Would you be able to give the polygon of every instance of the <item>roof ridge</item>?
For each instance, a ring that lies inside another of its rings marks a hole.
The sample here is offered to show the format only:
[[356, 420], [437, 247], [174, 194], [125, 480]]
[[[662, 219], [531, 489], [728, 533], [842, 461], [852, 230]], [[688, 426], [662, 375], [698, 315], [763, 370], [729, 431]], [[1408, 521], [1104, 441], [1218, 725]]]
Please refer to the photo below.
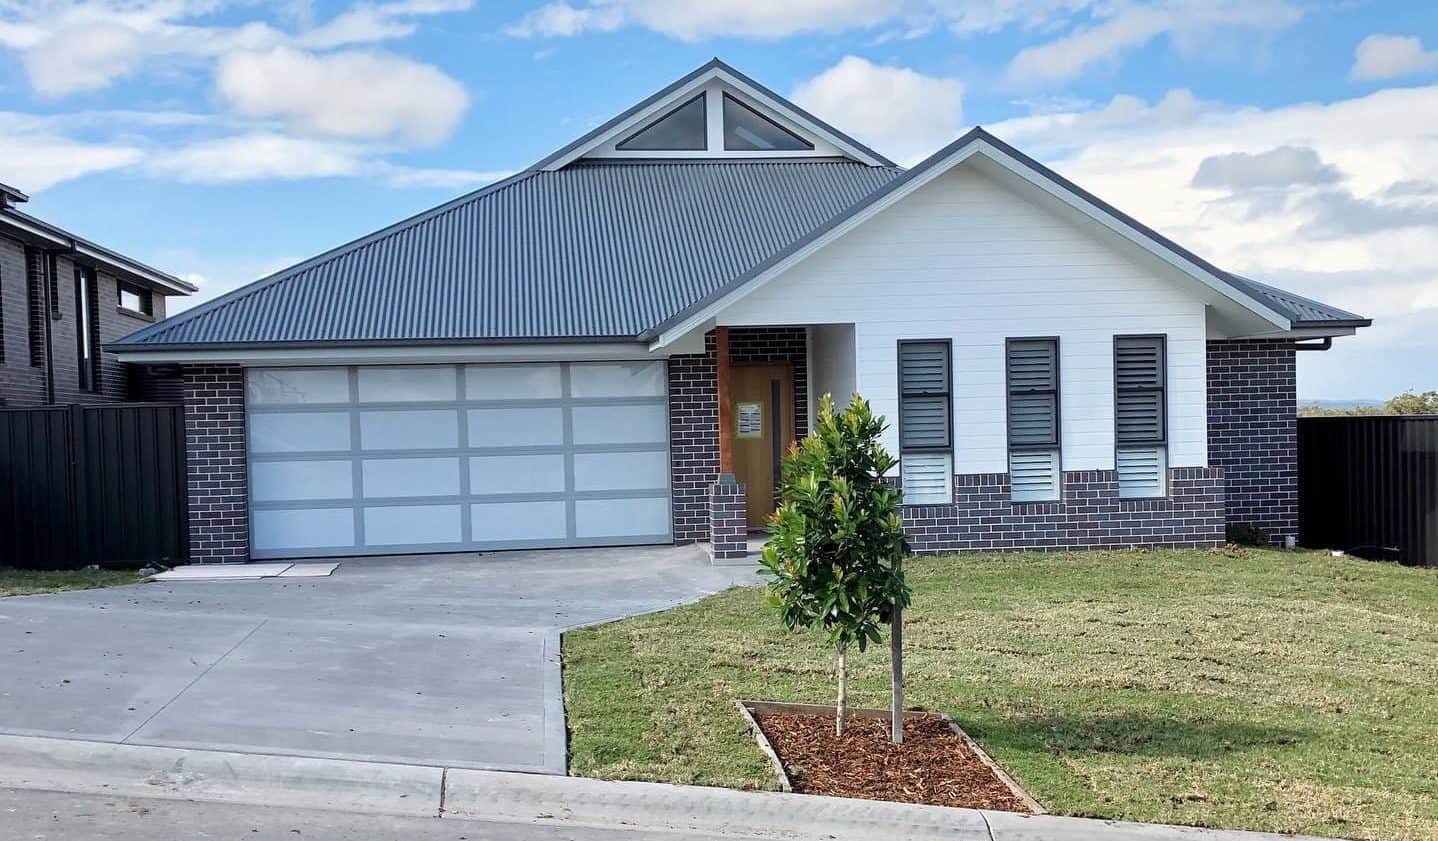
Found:
[[135, 345], [162, 336], [202, 315], [223, 310], [260, 292], [292, 278], [311, 267], [363, 248], [469, 203], [503, 191], [537, 174], [529, 169], [514, 174], [379, 229], [245, 284], [218, 297], [130, 334], [111, 344], [116, 345]]

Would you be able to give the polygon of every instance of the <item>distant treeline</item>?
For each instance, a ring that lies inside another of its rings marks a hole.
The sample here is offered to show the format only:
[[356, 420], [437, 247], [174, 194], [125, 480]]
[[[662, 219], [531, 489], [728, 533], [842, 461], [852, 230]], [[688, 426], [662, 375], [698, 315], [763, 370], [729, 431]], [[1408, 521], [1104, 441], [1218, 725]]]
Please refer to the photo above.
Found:
[[1415, 392], [1410, 390], [1389, 399], [1381, 405], [1364, 405], [1341, 408], [1336, 408], [1314, 405], [1299, 406], [1298, 413], [1300, 417], [1348, 416], [1419, 415], [1438, 414], [1438, 391]]

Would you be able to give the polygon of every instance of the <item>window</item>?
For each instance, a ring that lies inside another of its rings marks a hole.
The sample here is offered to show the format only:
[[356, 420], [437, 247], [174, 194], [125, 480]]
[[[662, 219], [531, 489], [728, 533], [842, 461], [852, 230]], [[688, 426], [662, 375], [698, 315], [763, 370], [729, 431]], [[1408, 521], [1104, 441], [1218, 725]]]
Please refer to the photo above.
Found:
[[1166, 496], [1166, 341], [1164, 336], [1116, 336], [1114, 341], [1115, 413], [1115, 456], [1120, 498], [1148, 498]]
[[945, 339], [899, 342], [899, 439], [903, 502], [908, 505], [945, 504], [952, 502], [952, 450], [951, 343]]
[[98, 391], [97, 336], [95, 313], [96, 291], [96, 278], [92, 268], [78, 267], [74, 270], [77, 320], [77, 363], [79, 387], [83, 390]]
[[702, 151], [707, 149], [707, 122], [705, 94], [700, 94], [646, 126], [618, 144], [615, 148], [622, 151]]
[[25, 251], [26, 279], [28, 317], [29, 362], [32, 367], [38, 367], [44, 364], [45, 350], [45, 330], [46, 306], [44, 298], [44, 258], [43, 253], [36, 249], [27, 247]]
[[1013, 502], [1057, 501], [1061, 494], [1060, 424], [1059, 401], [1059, 359], [1058, 340], [1054, 338], [1011, 339], [1006, 342], [1007, 418], [1011, 498]]
[[151, 291], [137, 287], [122, 282], [117, 284], [118, 294], [118, 307], [133, 312], [149, 315], [153, 315], [153, 300]]
[[812, 150], [811, 144], [727, 94], [723, 94], [724, 147], [725, 151], [789, 151]]

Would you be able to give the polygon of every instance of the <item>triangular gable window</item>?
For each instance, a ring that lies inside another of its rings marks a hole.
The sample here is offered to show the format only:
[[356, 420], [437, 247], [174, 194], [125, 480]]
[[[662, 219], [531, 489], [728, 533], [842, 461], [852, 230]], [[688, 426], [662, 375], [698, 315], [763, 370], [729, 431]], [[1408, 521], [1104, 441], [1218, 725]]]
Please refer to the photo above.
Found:
[[724, 147], [726, 151], [792, 151], [813, 150], [813, 145], [755, 111], [726, 93], [723, 97]]
[[706, 107], [704, 93], [700, 94], [619, 143], [615, 148], [622, 151], [703, 151], [707, 149]]

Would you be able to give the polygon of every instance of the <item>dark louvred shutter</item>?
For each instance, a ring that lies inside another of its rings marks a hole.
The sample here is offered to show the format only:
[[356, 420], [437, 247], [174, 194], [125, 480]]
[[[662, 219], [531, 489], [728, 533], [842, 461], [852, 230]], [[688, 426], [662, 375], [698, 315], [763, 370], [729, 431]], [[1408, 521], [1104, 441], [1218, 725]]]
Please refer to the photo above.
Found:
[[901, 344], [899, 356], [902, 405], [900, 428], [901, 449], [905, 450], [946, 449], [950, 446], [950, 371], [949, 346], [943, 342], [907, 342]]
[[1058, 405], [1057, 401], [1058, 359], [1057, 343], [1053, 340], [1013, 340], [1007, 344], [1007, 363], [1009, 398], [1008, 431], [1010, 446], [1035, 446], [1056, 445], [1058, 441]]
[[1158, 443], [1164, 440], [1165, 425], [1164, 388], [1165, 356], [1164, 339], [1160, 337], [1117, 337], [1115, 344], [1116, 411], [1116, 439], [1118, 444]]

